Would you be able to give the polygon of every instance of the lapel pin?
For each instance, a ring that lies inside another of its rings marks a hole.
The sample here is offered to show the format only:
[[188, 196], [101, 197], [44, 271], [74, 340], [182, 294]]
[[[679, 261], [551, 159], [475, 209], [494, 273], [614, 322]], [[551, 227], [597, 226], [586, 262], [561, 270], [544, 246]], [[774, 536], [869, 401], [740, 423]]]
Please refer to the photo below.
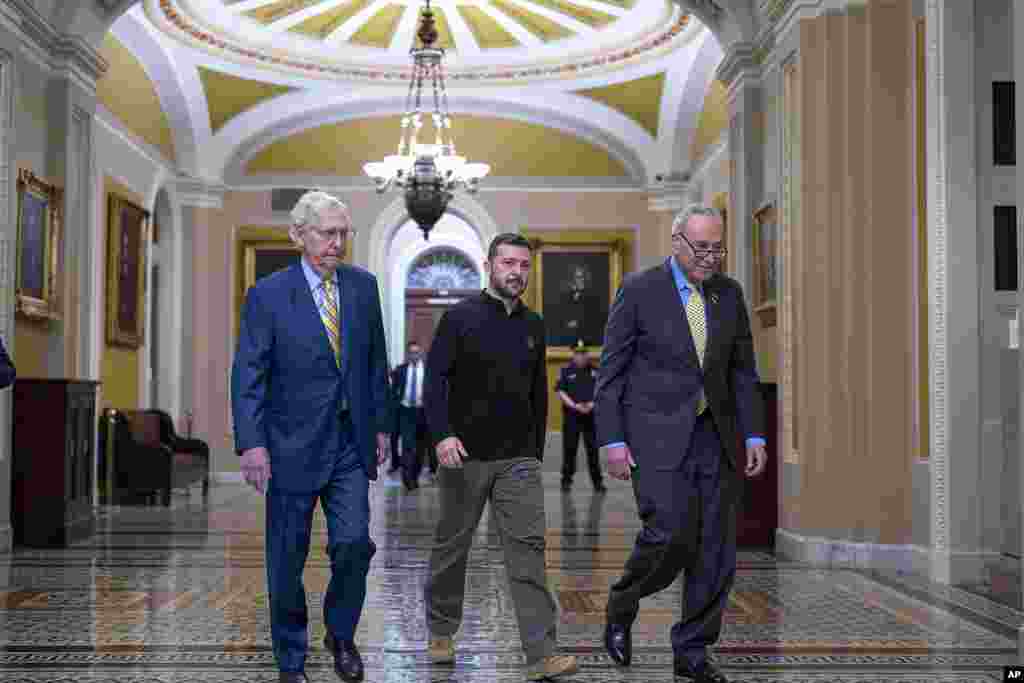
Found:
[[716, 293], [711, 293], [709, 299], [710, 303], [713, 304], [717, 304], [718, 302], [718, 294]]

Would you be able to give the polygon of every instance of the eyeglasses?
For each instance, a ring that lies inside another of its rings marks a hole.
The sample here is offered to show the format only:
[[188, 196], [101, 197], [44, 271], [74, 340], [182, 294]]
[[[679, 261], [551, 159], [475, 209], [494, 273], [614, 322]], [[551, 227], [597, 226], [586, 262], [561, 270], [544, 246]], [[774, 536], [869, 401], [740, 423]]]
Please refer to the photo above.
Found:
[[671, 234], [672, 239], [681, 238], [690, 248], [693, 252], [696, 258], [702, 260], [711, 257], [717, 259], [724, 258], [728, 251], [725, 247], [719, 245], [713, 248], [707, 249], [702, 249], [695, 247], [685, 235], [680, 232]]
[[335, 229], [323, 231], [312, 227], [309, 232], [316, 236], [317, 239], [323, 242], [331, 242], [338, 241], [343, 242], [356, 233], [355, 229], [350, 228], [342, 230]]

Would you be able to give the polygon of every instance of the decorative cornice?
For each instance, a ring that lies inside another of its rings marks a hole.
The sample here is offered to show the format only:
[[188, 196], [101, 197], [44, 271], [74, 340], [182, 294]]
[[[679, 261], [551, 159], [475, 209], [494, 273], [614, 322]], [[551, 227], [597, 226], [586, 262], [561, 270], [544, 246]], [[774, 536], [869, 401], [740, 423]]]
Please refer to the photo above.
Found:
[[73, 70], [85, 75], [91, 82], [95, 83], [105, 74], [109, 66], [105, 59], [87, 42], [78, 36], [70, 36], [65, 34], [58, 37], [53, 44], [52, 51], [54, 66], [58, 71]]
[[731, 45], [717, 68], [715, 78], [730, 88], [735, 81], [743, 79], [760, 80], [760, 65], [758, 59], [758, 48], [750, 42], [738, 42]]
[[652, 185], [649, 189], [648, 204], [649, 210], [653, 212], [676, 212], [682, 210], [689, 202], [689, 193], [691, 189], [691, 182], [679, 180], [669, 180]]
[[201, 208], [211, 208], [218, 209], [223, 208], [223, 198], [227, 190], [226, 186], [221, 183], [186, 177], [179, 177], [173, 184], [175, 197], [182, 206]]
[[50, 69], [58, 73], [67, 73], [77, 78], [87, 89], [95, 91], [95, 82], [106, 72], [108, 65], [95, 48], [80, 37], [58, 33], [28, 0], [5, 0], [4, 4], [27, 41], [42, 55]]

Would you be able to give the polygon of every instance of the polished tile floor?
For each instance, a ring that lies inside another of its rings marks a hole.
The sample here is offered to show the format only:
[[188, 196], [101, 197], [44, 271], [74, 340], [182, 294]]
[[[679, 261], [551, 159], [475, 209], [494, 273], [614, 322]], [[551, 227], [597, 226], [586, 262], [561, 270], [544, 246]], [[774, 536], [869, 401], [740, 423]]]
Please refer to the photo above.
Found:
[[[20, 550], [0, 557], [0, 681], [39, 682], [276, 681], [265, 603], [261, 497], [240, 484], [215, 486], [206, 505], [197, 492], [176, 494], [171, 507], [126, 507], [104, 511], [95, 537], [66, 550]], [[811, 568], [778, 560], [766, 552], [741, 552], [737, 581], [715, 658], [733, 681], [807, 683], [970, 683], [1002, 680], [1002, 666], [1016, 661], [1016, 631], [1024, 621], [1021, 611], [959, 588], [936, 586], [914, 577]], [[437, 505], [437, 489], [429, 483], [409, 494], [394, 480], [383, 480], [372, 487], [372, 533], [380, 549], [372, 566], [367, 604], [357, 637], [366, 662], [368, 682], [487, 683], [522, 680], [522, 660], [497, 537], [485, 513], [470, 562], [467, 614], [454, 667], [432, 668], [424, 654], [426, 636], [420, 593]], [[570, 495], [559, 492], [557, 473], [546, 475], [549, 579], [561, 602], [560, 646], [580, 659], [582, 669], [571, 681], [660, 683], [672, 680], [668, 632], [680, 602], [678, 586], [644, 602], [634, 633], [634, 665], [628, 669], [615, 668], [601, 648], [606, 590], [620, 571], [639, 525], [628, 485], [612, 481], [608, 495], [594, 495], [581, 476]], [[327, 535], [319, 515], [306, 578], [315, 644], [306, 668], [313, 681], [335, 681], [328, 653], [318, 644], [323, 631], [320, 606], [329, 571], [323, 547]]]

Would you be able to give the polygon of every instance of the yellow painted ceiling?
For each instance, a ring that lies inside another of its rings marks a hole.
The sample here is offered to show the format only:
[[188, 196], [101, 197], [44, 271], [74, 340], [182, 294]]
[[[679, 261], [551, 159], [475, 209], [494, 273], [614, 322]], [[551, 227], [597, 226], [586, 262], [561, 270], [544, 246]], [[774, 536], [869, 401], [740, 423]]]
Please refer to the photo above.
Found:
[[519, 41], [477, 6], [472, 5], [458, 4], [457, 10], [468, 26], [479, 46], [484, 49], [494, 49], [514, 47], [520, 45]]
[[576, 91], [576, 94], [598, 101], [630, 117], [646, 129], [653, 137], [657, 137], [660, 107], [664, 83], [664, 72], [654, 75], [599, 88]]
[[[267, 26], [280, 22], [290, 31], [317, 40], [325, 40], [335, 31], [371, 4], [372, 0], [346, 0], [339, 4], [332, 0], [272, 0], [266, 4], [249, 9], [240, 8], [236, 11], [242, 16]], [[460, 0], [455, 6], [469, 27], [480, 47], [484, 49], [497, 49], [517, 46], [518, 42], [491, 16], [476, 5], [482, 1], [492, 10], [515, 22], [545, 42], [551, 42], [575, 36], [573, 30], [541, 14], [514, 0], [474, 0], [470, 3]], [[396, 27], [404, 11], [420, 11], [420, 6], [395, 2], [384, 6], [355, 29], [348, 41], [363, 46], [385, 48], [392, 46]], [[614, 23], [617, 16], [571, 0], [529, 0], [534, 4], [597, 29], [602, 29]], [[440, 46], [453, 51], [459, 47], [453, 38], [443, 9], [434, 7]], [[594, 0], [610, 7], [630, 8], [635, 0]], [[240, 0], [223, 0], [228, 9], [238, 4]], [[295, 16], [301, 12], [304, 18]], [[412, 40], [409, 35], [402, 38]]]
[[574, 35], [572, 31], [560, 24], [554, 21], [506, 0], [489, 0], [490, 5], [520, 24], [527, 30], [545, 42], [550, 42]]
[[97, 84], [97, 99], [131, 132], [160, 151], [167, 159], [173, 162], [175, 158], [172, 130], [166, 115], [163, 110], [155, 87], [142, 65], [127, 48], [108, 32], [99, 53], [109, 63], [109, 68]]
[[383, 7], [367, 20], [351, 38], [349, 42], [370, 47], [385, 48], [389, 47], [394, 36], [395, 30], [407, 8], [405, 5], [389, 4]]
[[702, 158], [708, 146], [716, 141], [727, 124], [728, 120], [728, 108], [725, 84], [716, 79], [710, 83], [691, 143], [690, 152], [690, 159], [696, 161]]
[[210, 119], [211, 130], [215, 133], [231, 119], [263, 101], [291, 91], [294, 88], [242, 78], [209, 69], [199, 66], [198, 71], [206, 98]]
[[350, 0], [350, 1], [325, 12], [311, 17], [294, 26], [289, 30], [322, 40], [347, 21], [370, 5], [373, 0]]
[[[536, 124], [479, 116], [456, 116], [453, 125], [458, 152], [472, 162], [490, 163], [493, 176], [622, 177], [629, 175], [623, 165], [602, 148], [563, 132]], [[398, 115], [326, 125], [304, 131], [271, 144], [250, 160], [246, 168], [246, 173], [301, 173], [362, 176], [362, 164], [395, 153], [400, 129]], [[421, 141], [432, 141], [433, 134], [428, 123], [421, 133]]]

